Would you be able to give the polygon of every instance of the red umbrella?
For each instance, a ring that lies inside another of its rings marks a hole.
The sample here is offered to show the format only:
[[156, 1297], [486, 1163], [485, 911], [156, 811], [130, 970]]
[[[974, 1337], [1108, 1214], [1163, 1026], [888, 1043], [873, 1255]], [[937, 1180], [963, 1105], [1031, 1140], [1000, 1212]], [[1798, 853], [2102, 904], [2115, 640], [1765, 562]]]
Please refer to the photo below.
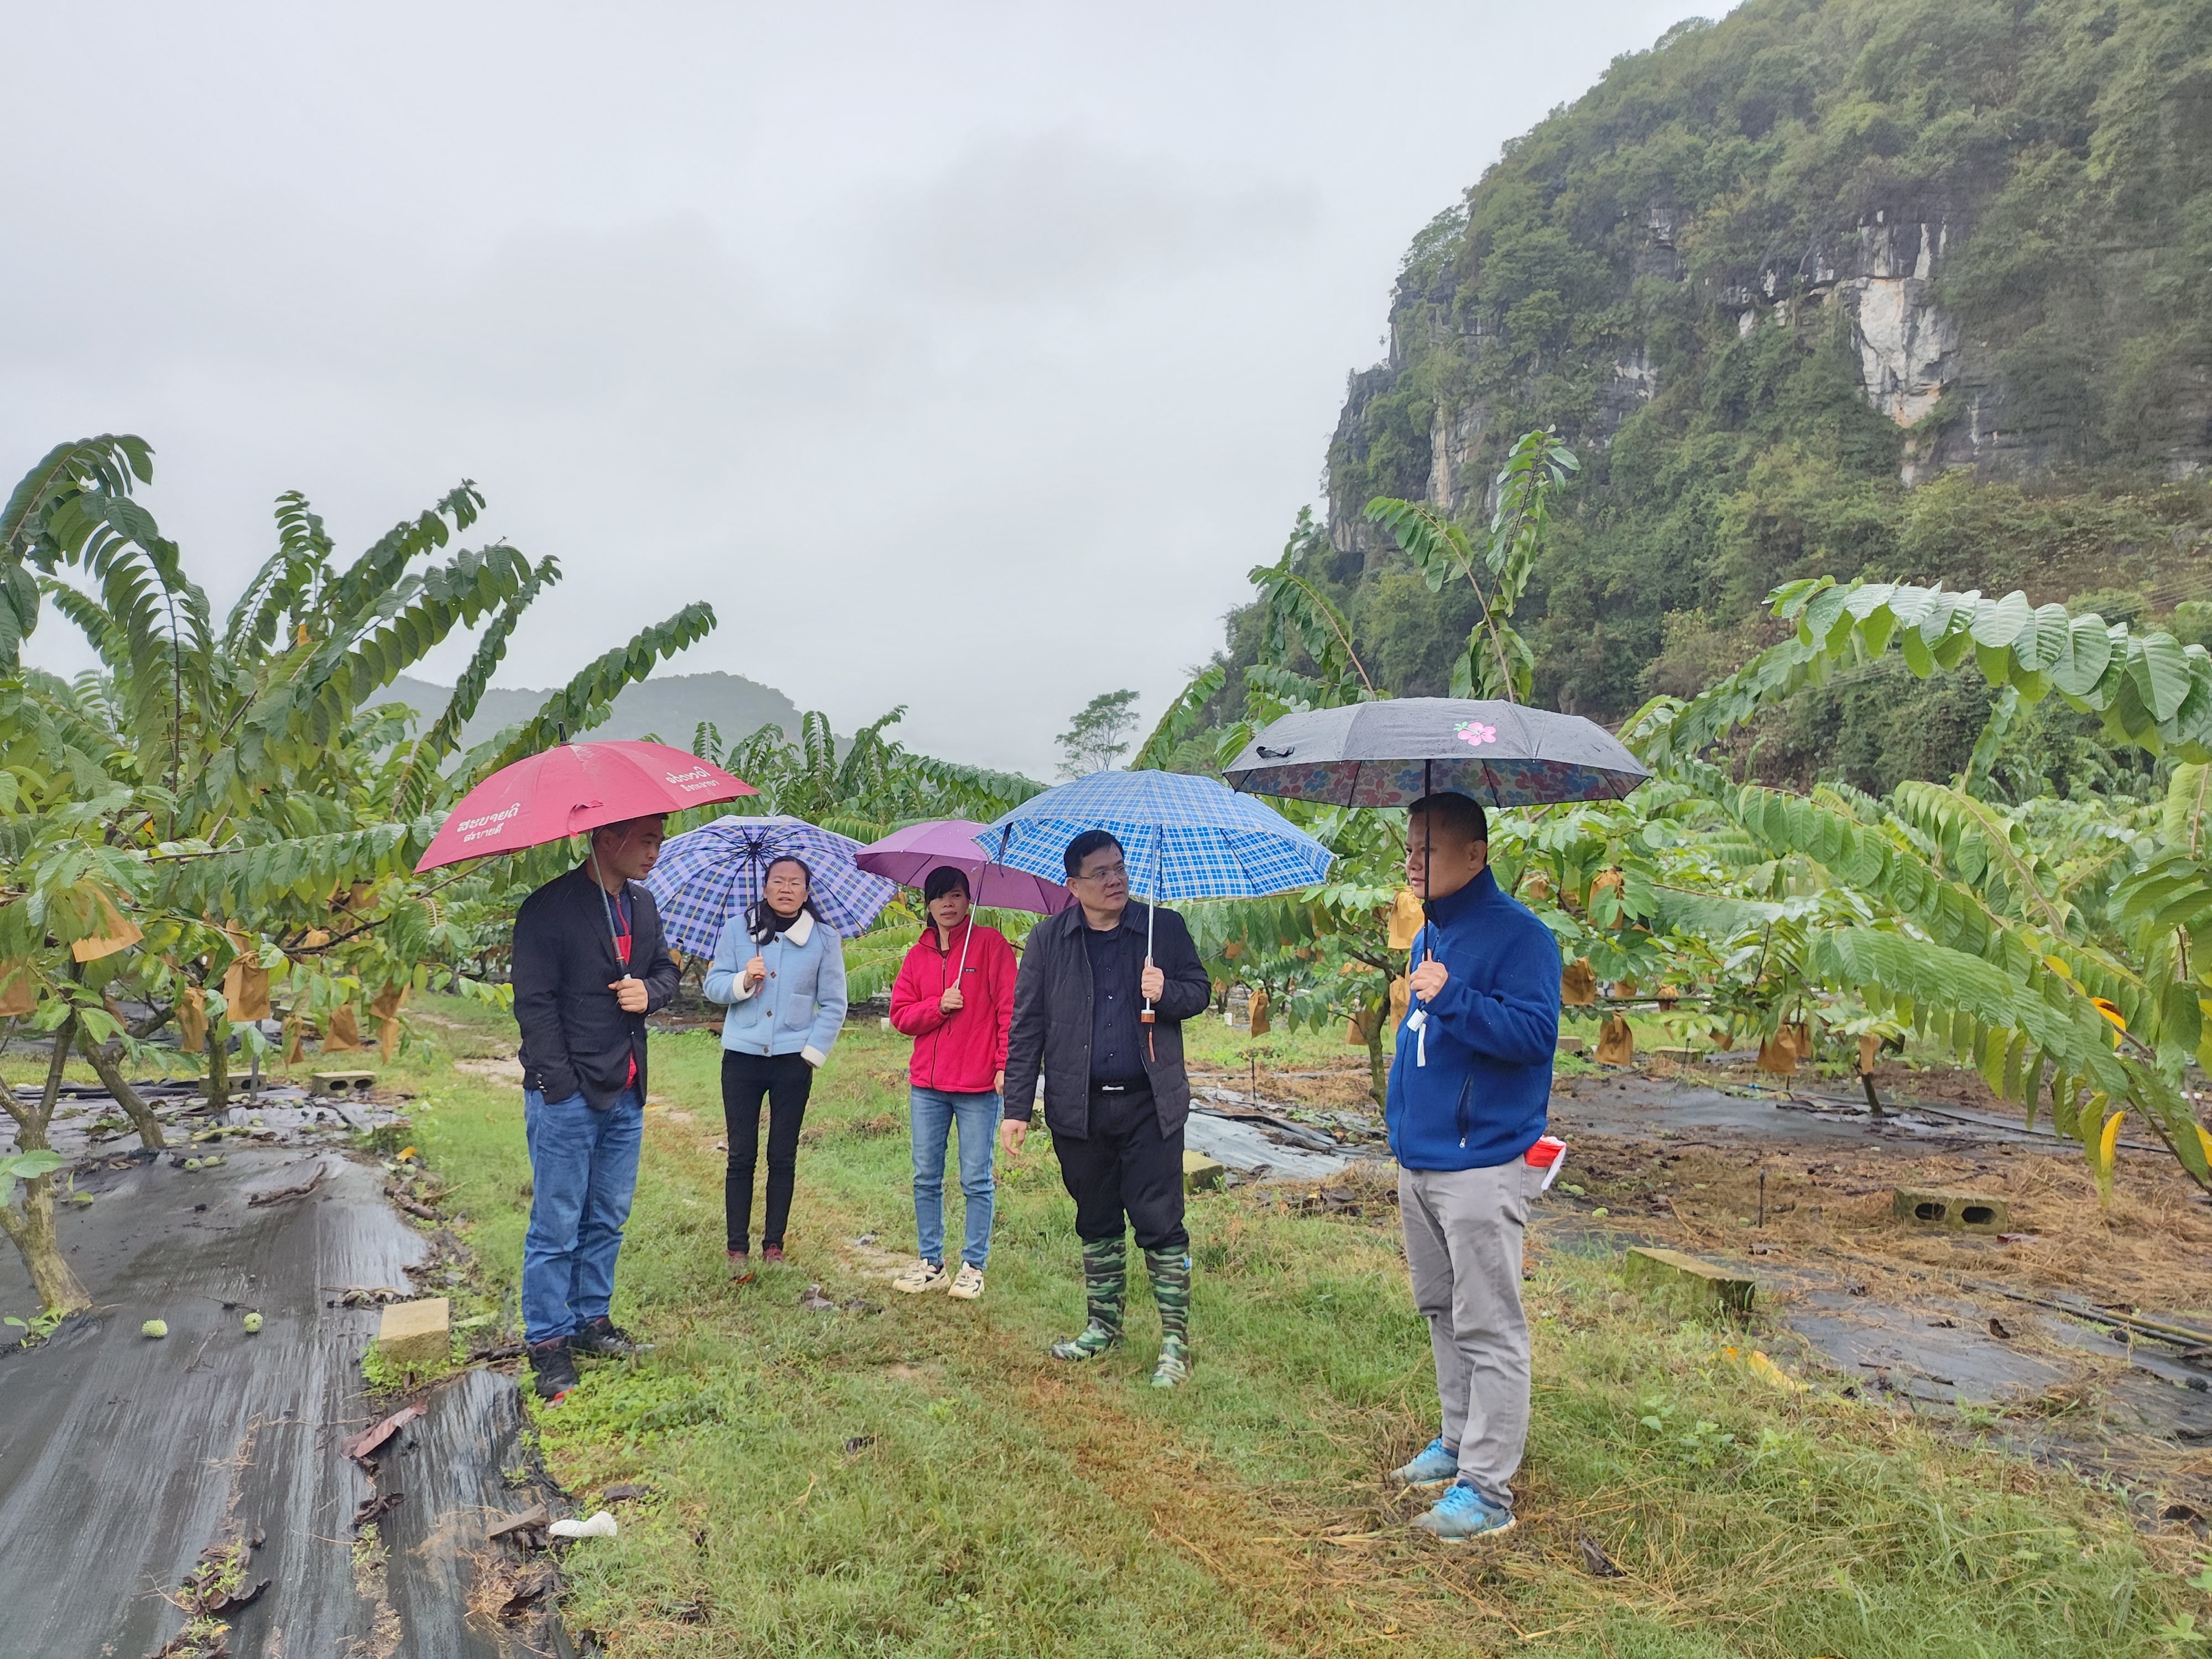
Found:
[[472, 788], [453, 809], [416, 866], [418, 872], [554, 842], [604, 825], [758, 793], [751, 785], [687, 752], [647, 740], [562, 744], [503, 768]]

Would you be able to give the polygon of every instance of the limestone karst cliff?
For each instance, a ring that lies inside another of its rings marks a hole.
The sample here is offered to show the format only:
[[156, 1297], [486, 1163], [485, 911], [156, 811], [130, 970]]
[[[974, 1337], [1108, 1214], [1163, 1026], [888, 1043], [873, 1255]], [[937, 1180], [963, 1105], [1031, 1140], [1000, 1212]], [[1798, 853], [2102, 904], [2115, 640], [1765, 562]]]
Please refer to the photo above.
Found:
[[2170, 603], [2203, 570], [2212, 448], [2212, 0], [1751, 0], [1718, 23], [1686, 22], [1522, 137], [1413, 243], [1390, 301], [1388, 357], [1352, 378], [1329, 459], [1333, 562], [1376, 652], [1399, 659], [1401, 690], [1423, 687], [1425, 645], [1389, 601], [1390, 543], [1362, 514], [1372, 495], [1417, 495], [1472, 518], [1504, 446], [1529, 426], [1553, 424], [1583, 453], [1587, 469], [1533, 603], [1545, 700], [1607, 715], [1634, 706], [1678, 644], [1721, 659], [1773, 581], [1815, 572], [1908, 574], [2066, 596], [2089, 588], [2143, 588]]

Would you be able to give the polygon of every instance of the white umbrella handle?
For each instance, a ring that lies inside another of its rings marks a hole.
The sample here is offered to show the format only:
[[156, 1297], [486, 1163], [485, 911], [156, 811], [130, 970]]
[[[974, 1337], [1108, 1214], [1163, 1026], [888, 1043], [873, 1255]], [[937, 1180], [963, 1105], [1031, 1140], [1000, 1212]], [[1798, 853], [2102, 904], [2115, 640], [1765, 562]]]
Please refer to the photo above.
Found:
[[[959, 988], [961, 984], [961, 975], [964, 974], [964, 962], [975, 926], [974, 913], [975, 907], [975, 898], [972, 893], [969, 896], [970, 910], [967, 926], [967, 932], [963, 938], [958, 968], [956, 971], [953, 982], [954, 988]], [[995, 867], [995, 860], [990, 867]]]
[[[1148, 968], [1152, 963], [1153, 927], [1158, 889], [1163, 872], [1164, 848], [1158, 845], [1158, 832], [1156, 829], [1156, 847], [1155, 875], [1152, 895], [1147, 897], [1147, 925], [1146, 963]], [[1140, 1023], [1149, 1025], [1155, 1024], [1156, 1017], [1151, 999], [1146, 997], [1140, 1012]]]

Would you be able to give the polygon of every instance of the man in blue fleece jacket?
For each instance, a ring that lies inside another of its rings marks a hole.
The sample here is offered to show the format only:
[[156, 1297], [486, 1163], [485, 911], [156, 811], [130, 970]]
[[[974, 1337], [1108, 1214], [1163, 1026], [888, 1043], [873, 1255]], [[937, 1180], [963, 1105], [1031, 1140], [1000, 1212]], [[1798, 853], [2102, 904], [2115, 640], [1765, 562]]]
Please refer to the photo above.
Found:
[[1487, 866], [1487, 822], [1480, 805], [1462, 794], [1431, 793], [1409, 809], [1407, 872], [1413, 890], [1426, 894], [1430, 916], [1413, 949], [1408, 1012], [1398, 1032], [1385, 1109], [1389, 1145], [1399, 1164], [1401, 1219], [1416, 1306], [1430, 1325], [1442, 1413], [1441, 1434], [1392, 1478], [1410, 1486], [1449, 1486], [1415, 1525], [1453, 1541], [1505, 1532], [1515, 1523], [1510, 1481], [1521, 1462], [1530, 1411], [1530, 1344], [1520, 1297], [1524, 1222], [1544, 1175], [1523, 1158], [1545, 1130], [1560, 1004], [1561, 954], [1551, 932], [1528, 910], [1502, 890]]

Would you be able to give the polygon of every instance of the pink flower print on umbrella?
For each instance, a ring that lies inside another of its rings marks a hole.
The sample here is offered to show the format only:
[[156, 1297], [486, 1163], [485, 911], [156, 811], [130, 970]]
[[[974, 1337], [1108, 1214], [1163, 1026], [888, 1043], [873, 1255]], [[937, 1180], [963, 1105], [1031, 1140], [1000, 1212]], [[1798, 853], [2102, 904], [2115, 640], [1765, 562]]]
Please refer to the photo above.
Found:
[[1498, 732], [1495, 726], [1470, 719], [1455, 728], [1455, 735], [1471, 746], [1479, 746], [1487, 744], [1495, 744], [1498, 740]]

